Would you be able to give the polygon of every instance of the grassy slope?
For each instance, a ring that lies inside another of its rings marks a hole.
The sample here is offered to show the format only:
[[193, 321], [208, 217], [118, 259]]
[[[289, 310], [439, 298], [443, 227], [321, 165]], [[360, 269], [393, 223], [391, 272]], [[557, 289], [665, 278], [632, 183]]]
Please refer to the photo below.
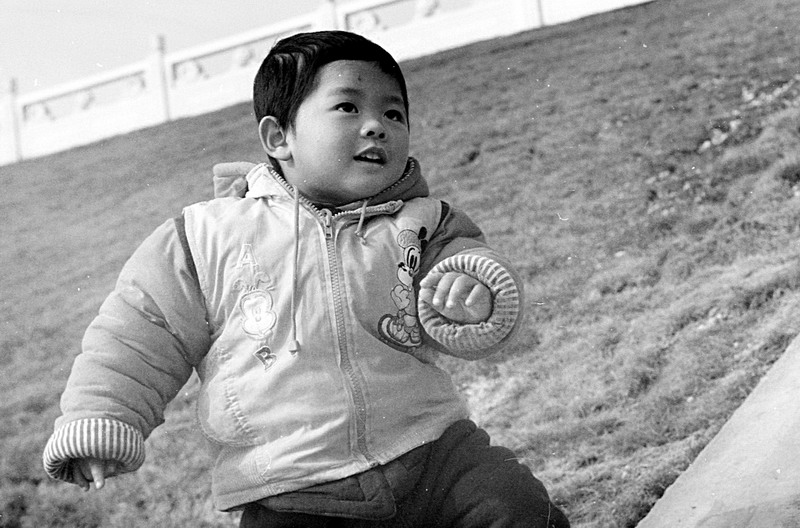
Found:
[[[787, 0], [659, 0], [654, 3], [460, 49], [405, 64], [412, 99], [413, 153], [422, 160], [434, 193], [467, 210], [485, 230], [490, 241], [513, 258], [525, 279], [529, 319], [517, 345], [498, 357], [477, 363], [445, 362], [470, 399], [476, 418], [531, 465], [578, 527], [633, 526], [717, 430], [800, 329], [793, 316], [800, 303], [797, 232], [800, 209], [798, 74], [800, 5]], [[49, 157], [0, 168], [2, 224], [0, 386], [0, 526], [133, 526], [148, 526], [228, 526], [234, 519], [210, 511], [202, 442], [191, 431], [191, 387], [172, 404], [167, 424], [149, 441], [148, 462], [139, 473], [118, 479], [100, 494], [85, 494], [44, 481], [38, 457], [57, 413], [57, 402], [82, 334], [131, 250], [162, 220], [179, 212], [182, 205], [211, 196], [209, 167], [219, 160], [260, 158], [248, 107], [241, 105], [209, 115], [181, 121]]]

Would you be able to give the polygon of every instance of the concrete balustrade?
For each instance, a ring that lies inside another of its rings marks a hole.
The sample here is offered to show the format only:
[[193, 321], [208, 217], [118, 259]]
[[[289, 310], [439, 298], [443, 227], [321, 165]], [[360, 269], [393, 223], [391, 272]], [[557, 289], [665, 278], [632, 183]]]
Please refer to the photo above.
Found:
[[278, 39], [298, 32], [329, 29], [344, 29], [362, 34], [381, 45], [401, 61], [476, 42], [539, 27], [547, 23], [562, 22], [590, 14], [640, 3], [644, 0], [595, 0], [589, 3], [579, 0], [358, 0], [341, 5], [327, 0], [314, 12], [173, 53], [166, 53], [164, 38], [154, 37], [150, 56], [138, 63], [47, 89], [20, 95], [13, 79], [0, 89], [0, 165], [63, 150], [183, 117], [206, 113], [251, 99], [253, 78], [263, 58]]

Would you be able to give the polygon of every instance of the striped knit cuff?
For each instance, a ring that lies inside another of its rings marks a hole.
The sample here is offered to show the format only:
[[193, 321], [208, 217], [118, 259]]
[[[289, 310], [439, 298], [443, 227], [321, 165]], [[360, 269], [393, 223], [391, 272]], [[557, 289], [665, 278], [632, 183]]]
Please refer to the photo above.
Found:
[[493, 309], [488, 321], [476, 324], [464, 324], [456, 323], [444, 317], [426, 302], [418, 302], [419, 319], [428, 335], [448, 349], [453, 355], [467, 359], [477, 359], [498, 351], [500, 343], [510, 335], [520, 314], [521, 302], [521, 293], [511, 273], [498, 262], [484, 256], [464, 254], [452, 256], [437, 264], [429, 273], [442, 274], [452, 271], [462, 272], [478, 280], [490, 289], [493, 299]]
[[110, 419], [94, 418], [73, 421], [65, 424], [57, 429], [49, 439], [44, 451], [43, 460], [45, 470], [51, 478], [74, 483], [70, 462], [75, 459], [90, 458], [118, 461], [122, 466], [121, 472], [129, 472], [138, 469], [145, 460], [144, 439], [141, 433], [133, 427], [125, 423]]

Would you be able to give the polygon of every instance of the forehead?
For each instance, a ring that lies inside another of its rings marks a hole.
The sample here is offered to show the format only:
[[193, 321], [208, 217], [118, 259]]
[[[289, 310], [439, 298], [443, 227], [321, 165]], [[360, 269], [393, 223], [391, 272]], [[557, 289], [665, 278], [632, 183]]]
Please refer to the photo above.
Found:
[[317, 74], [315, 81], [315, 91], [324, 92], [334, 92], [345, 89], [358, 89], [369, 92], [378, 91], [385, 94], [395, 95], [402, 98], [400, 86], [397, 80], [389, 74], [381, 70], [377, 63], [371, 62], [351, 60], [339, 60], [324, 65]]

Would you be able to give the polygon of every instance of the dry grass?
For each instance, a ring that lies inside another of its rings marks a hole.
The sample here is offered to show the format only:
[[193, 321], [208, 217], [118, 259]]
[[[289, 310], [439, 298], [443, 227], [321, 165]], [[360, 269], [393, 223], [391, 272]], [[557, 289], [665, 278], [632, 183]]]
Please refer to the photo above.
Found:
[[[800, 4], [781, 0], [658, 0], [653, 3], [440, 54], [405, 64], [412, 102], [413, 152], [423, 162], [433, 193], [468, 211], [483, 226], [490, 241], [516, 262], [526, 283], [528, 320], [517, 344], [501, 355], [476, 363], [444, 361], [473, 406], [475, 418], [531, 465], [578, 528], [633, 527], [716, 432], [800, 330], [796, 314], [800, 305], [797, 232], [800, 225], [800, 79], [798, 75]], [[45, 480], [38, 457], [57, 413], [57, 402], [82, 334], [128, 255], [157, 224], [180, 211], [181, 205], [211, 197], [210, 165], [222, 160], [261, 158], [249, 109], [244, 104], [206, 116], [184, 120], [38, 160], [0, 168], [3, 252], [0, 274], [2, 297], [0, 437], [0, 526], [166, 526], [233, 526], [235, 518], [210, 511], [203, 445], [192, 431], [191, 387], [172, 404], [167, 424], [149, 440], [148, 462], [138, 474], [119, 478], [100, 494], [84, 494]]]

